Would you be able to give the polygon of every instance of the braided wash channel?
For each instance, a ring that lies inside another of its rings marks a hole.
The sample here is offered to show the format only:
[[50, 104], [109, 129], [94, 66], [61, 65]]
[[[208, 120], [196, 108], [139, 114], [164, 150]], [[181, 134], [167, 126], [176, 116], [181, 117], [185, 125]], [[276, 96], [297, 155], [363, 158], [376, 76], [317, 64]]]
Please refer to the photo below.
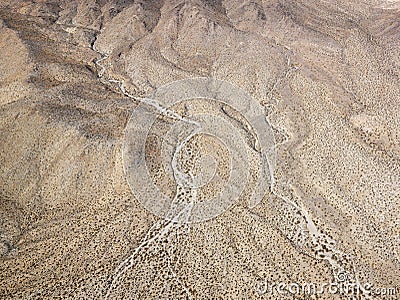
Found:
[[[275, 147], [273, 131], [266, 119], [262, 106], [242, 89], [228, 82], [210, 78], [193, 78], [173, 82], [159, 88], [147, 99], [165, 110], [161, 111], [142, 100], [134, 111], [126, 127], [123, 149], [123, 160], [127, 180], [134, 194], [144, 207], [157, 216], [176, 222], [183, 223], [201, 222], [216, 217], [231, 207], [240, 197], [249, 179], [249, 150], [259, 156], [257, 168], [257, 179], [248, 201], [249, 206], [253, 207], [259, 203], [271, 185], [272, 176], [275, 165]], [[189, 143], [194, 137], [201, 135], [211, 137], [216, 140], [229, 151], [229, 178], [220, 192], [204, 201], [197, 201], [196, 196], [198, 189], [212, 179], [215, 174], [215, 159], [211, 157], [202, 157], [201, 174], [194, 175], [190, 170], [183, 170], [178, 160], [183, 154]], [[168, 195], [154, 182], [146, 162], [146, 143], [154, 124], [161, 117], [170, 119], [173, 127], [162, 138], [162, 163], [165, 173], [172, 173], [175, 183], [176, 190], [174, 196]], [[207, 111], [183, 116], [173, 111], [174, 107], [194, 100], [203, 101], [214, 101], [221, 107], [226, 107], [236, 112], [246, 121], [245, 132], [251, 132], [252, 138], [250, 143], [241, 131], [228, 120], [221, 117], [213, 111]], [[177, 196], [184, 194], [189, 195], [190, 201], [183, 201]]]

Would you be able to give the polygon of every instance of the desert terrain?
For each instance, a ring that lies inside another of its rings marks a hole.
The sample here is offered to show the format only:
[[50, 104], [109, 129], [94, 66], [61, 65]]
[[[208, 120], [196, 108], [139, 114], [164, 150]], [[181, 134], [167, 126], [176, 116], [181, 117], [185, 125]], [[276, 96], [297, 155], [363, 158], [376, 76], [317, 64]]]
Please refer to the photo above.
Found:
[[[400, 1], [392, 0], [186, 0], [0, 0], [0, 299], [400, 299]], [[316, 293], [295, 290], [299, 286], [312, 284], [325, 291]], [[328, 287], [359, 286], [356, 294]]]

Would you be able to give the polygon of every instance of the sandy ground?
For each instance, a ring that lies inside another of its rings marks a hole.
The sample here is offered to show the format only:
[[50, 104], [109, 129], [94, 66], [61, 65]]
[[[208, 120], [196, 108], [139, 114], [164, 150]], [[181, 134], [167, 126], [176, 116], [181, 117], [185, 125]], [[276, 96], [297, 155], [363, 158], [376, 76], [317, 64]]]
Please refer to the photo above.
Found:
[[[320, 0], [222, 1], [82, 1], [1, 1], [0, 9], [0, 299], [350, 299], [351, 295], [330, 292], [314, 295], [289, 290], [289, 285], [362, 285], [357, 299], [398, 299], [400, 291], [400, 83], [400, 1], [324, 1]], [[381, 295], [392, 291], [397, 287], [397, 295]]]

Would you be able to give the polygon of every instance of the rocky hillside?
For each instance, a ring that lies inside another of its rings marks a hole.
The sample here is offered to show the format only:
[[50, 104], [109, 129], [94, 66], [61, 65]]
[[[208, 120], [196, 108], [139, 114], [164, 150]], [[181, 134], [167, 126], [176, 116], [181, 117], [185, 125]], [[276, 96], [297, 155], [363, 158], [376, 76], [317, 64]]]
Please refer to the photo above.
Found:
[[[273, 294], [260, 288], [260, 283], [368, 283], [377, 288], [400, 288], [400, 53], [400, 2], [393, 0], [258, 0], [254, 1], [224, 0], [86, 0], [0, 0], [0, 299], [238, 299], [315, 299], [308, 295]], [[241, 196], [215, 218], [196, 223], [178, 222], [155, 214], [142, 203], [151, 192], [139, 195], [131, 183], [143, 175], [126, 165], [126, 143], [138, 137], [142, 128], [140, 113], [129, 119], [140, 105], [148, 105], [159, 117], [152, 126], [143, 149], [149, 177], [158, 188], [174, 200], [195, 192], [195, 204], [223, 192], [234, 169], [236, 149], [244, 149], [250, 161]], [[189, 95], [195, 86], [175, 88], [175, 82], [204, 78], [230, 83], [233, 98], [237, 87], [253, 99], [273, 135], [274, 169], [269, 159], [268, 184], [261, 186], [265, 194], [255, 206], [248, 204], [258, 178], [263, 176], [258, 136], [253, 126], [265, 123], [246, 119], [246, 109], [229, 108], [229, 103], [215, 103], [220, 89], [184, 103], [176, 102], [167, 111], [157, 100], [167, 91], [166, 103], [177, 95]], [[224, 137], [240, 137], [227, 142], [200, 132], [187, 138], [180, 152], [168, 144], [179, 140], [187, 128], [183, 124], [187, 119], [206, 122], [211, 131], [218, 125]], [[174, 163], [188, 176], [189, 186], [180, 186]], [[362, 289], [360, 298], [376, 297], [378, 291]], [[324, 293], [320, 299], [343, 299], [338, 295]], [[193, 188], [191, 180], [199, 174], [199, 187]]]

